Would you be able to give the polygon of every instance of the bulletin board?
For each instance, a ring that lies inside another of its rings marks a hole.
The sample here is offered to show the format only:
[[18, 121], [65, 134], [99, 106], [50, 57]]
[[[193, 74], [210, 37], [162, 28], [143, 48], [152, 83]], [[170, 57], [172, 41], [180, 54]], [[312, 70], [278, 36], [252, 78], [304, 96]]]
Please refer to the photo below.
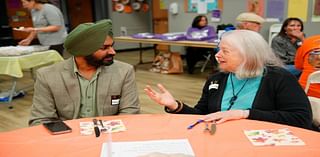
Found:
[[205, 8], [207, 8], [206, 12], [212, 12], [214, 10], [222, 10], [223, 8], [223, 0], [185, 0], [185, 12], [194, 12], [196, 13], [200, 11], [198, 9], [202, 7], [201, 5], [206, 5]]

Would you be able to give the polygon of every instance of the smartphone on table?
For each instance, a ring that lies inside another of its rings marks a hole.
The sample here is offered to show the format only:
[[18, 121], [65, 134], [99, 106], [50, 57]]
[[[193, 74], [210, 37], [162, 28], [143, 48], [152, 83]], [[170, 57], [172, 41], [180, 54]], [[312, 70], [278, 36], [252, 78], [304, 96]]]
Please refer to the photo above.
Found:
[[43, 126], [48, 129], [50, 133], [54, 135], [66, 133], [72, 132], [72, 130], [67, 124], [60, 120], [59, 121], [55, 121], [43, 123]]

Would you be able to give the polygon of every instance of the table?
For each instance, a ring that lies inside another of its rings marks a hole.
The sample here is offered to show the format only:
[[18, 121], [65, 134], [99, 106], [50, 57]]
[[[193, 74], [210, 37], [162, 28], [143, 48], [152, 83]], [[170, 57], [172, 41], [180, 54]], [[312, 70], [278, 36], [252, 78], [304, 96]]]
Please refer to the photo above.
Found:
[[35, 52], [27, 55], [17, 56], [0, 56], [0, 75], [7, 75], [18, 78], [22, 78], [23, 76], [23, 70], [28, 69], [47, 64], [58, 62], [64, 59], [54, 50], [49, 50], [47, 51], [39, 52]]
[[196, 47], [209, 48], [216, 48], [218, 44], [218, 43], [203, 41], [189, 41], [185, 40], [179, 41], [172, 41], [157, 39], [141, 39], [133, 38], [129, 36], [120, 36], [118, 37], [114, 37], [114, 40], [117, 42], [124, 42], [139, 43], [140, 52], [139, 59], [139, 64], [143, 64], [142, 55], [142, 44], [152, 44], [156, 45], [160, 44], [163, 45], [182, 46]]
[[[319, 156], [320, 152], [320, 133], [290, 126], [260, 121], [248, 120], [238, 120], [226, 122], [222, 124], [217, 125], [217, 132], [213, 135], [203, 132], [204, 124], [202, 123], [196, 126], [192, 130], [187, 130], [187, 126], [195, 121], [202, 116], [198, 115], [157, 114], [141, 114], [139, 115], [127, 115], [100, 117], [98, 118], [104, 120], [121, 119], [127, 128], [127, 131], [115, 133], [112, 134], [113, 141], [132, 141], [174, 139], [188, 139], [191, 145], [193, 150], [197, 157], [248, 157], [285, 157], [299, 157], [303, 156], [314, 157]], [[93, 135], [85, 136], [79, 134], [79, 121], [93, 121], [87, 118], [67, 121], [65, 122], [73, 129], [72, 133], [57, 135], [50, 135], [46, 129], [42, 125], [38, 126], [0, 133], [0, 156], [27, 156], [38, 157], [42, 156], [51, 157], [55, 156], [64, 157], [82, 157], [92, 156], [96, 157], [100, 156], [102, 143], [107, 141], [107, 134], [103, 134], [97, 138]], [[281, 128], [289, 128], [292, 132], [307, 144], [303, 146], [253, 146], [244, 134], [243, 130], [266, 129], [279, 129]]]
[[23, 76], [23, 70], [30, 69], [31, 69], [45, 65], [51, 64], [57, 62], [62, 61], [63, 59], [59, 54], [59, 53], [54, 50], [46, 50], [48, 51], [38, 52], [34, 52], [30, 54], [18, 56], [0, 56], [0, 75], [8, 75], [12, 77], [13, 77], [13, 81], [12, 86], [8, 103], [9, 103], [9, 108], [12, 108], [11, 104], [13, 92], [15, 91], [16, 83], [16, 79], [18, 78], [22, 78]]

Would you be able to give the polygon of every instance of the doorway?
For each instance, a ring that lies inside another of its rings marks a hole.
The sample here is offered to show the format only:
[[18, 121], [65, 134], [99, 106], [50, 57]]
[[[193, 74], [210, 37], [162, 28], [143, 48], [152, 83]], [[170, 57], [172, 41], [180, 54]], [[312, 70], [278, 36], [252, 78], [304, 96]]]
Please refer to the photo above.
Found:
[[[153, 0], [152, 3], [152, 16], [153, 30], [155, 34], [159, 34], [168, 33], [168, 10], [166, 9], [161, 8], [160, 0]], [[165, 45], [157, 45], [156, 49], [159, 51], [169, 52], [169, 46]]]

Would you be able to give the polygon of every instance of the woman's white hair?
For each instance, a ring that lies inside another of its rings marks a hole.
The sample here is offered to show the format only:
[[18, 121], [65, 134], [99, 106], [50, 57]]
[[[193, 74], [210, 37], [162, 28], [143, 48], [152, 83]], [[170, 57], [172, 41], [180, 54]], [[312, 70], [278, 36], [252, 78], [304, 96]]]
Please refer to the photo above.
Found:
[[283, 64], [279, 58], [275, 54], [262, 36], [258, 33], [253, 31], [247, 30], [233, 30], [235, 31], [230, 31], [223, 34], [222, 39], [225, 43], [226, 42], [231, 45], [235, 48], [239, 50], [240, 54], [244, 59], [242, 63], [236, 70], [235, 75], [239, 78], [250, 78], [258, 76], [262, 74], [265, 67], [268, 66], [272, 66], [283, 67]]

